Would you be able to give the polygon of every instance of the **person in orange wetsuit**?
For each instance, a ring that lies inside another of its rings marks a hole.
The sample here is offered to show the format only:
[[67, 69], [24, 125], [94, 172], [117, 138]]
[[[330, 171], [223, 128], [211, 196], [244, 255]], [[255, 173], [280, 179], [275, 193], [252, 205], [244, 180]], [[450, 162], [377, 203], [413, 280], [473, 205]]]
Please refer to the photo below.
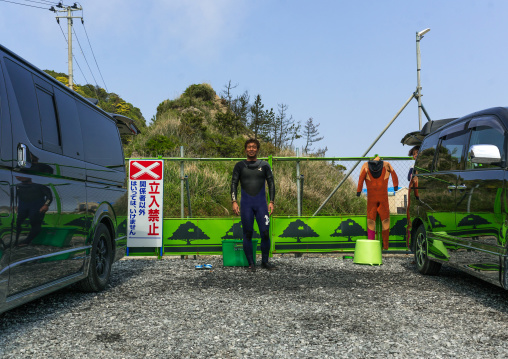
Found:
[[364, 180], [367, 188], [367, 217], [368, 239], [375, 239], [375, 224], [376, 216], [378, 213], [382, 223], [382, 229], [383, 249], [388, 249], [390, 222], [390, 212], [388, 198], [388, 180], [391, 174], [395, 192], [398, 190], [398, 178], [396, 173], [390, 163], [382, 160], [377, 156], [374, 160], [369, 161], [363, 164], [361, 171], [357, 189], [357, 196], [360, 196], [363, 186]]

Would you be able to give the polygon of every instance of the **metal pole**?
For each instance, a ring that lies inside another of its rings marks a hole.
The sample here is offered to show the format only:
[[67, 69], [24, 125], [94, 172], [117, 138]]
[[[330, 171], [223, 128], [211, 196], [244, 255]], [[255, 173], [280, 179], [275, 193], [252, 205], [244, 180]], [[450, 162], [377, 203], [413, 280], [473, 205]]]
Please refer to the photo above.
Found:
[[[414, 97], [414, 92], [406, 102], [397, 113], [383, 130], [369, 147], [361, 157], [365, 157], [372, 148], [382, 136], [395, 120], [405, 108]], [[352, 168], [348, 172], [345, 176], [337, 186], [316, 211], [312, 216], [316, 216], [319, 212], [341, 186], [347, 179], [360, 162], [359, 159]]]
[[69, 87], [72, 91], [73, 87], [73, 77], [72, 56], [72, 14], [70, 5], [67, 9], [68, 31], [68, 61], [69, 83]]
[[188, 218], [192, 218], [191, 202], [190, 199], [189, 181], [189, 180], [187, 175], [185, 175], [184, 178], [185, 178], [186, 188], [187, 196], [188, 210], [189, 214]]
[[422, 90], [420, 77], [421, 65], [420, 40], [424, 37], [422, 36], [431, 30], [428, 28], [416, 33], [416, 42], [417, 64], [417, 91], [416, 89], [418, 104], [418, 111], [419, 127], [420, 131], [422, 127], [422, 104], [421, 102]]
[[300, 209], [299, 207], [300, 213], [302, 212], [303, 204], [303, 191], [304, 179], [304, 175], [300, 175], [300, 199], [301, 197], [300, 204]]
[[[184, 161], [181, 161], [180, 164], [180, 168], [181, 188], [181, 218], [184, 218], [184, 180], [185, 182], [184, 173]], [[184, 148], [182, 145], [180, 148], [180, 157], [183, 158], [184, 156]]]
[[[296, 166], [297, 192], [297, 215], [300, 216], [301, 216], [301, 193], [300, 174], [300, 161], [297, 160], [296, 162]], [[299, 150], [300, 149], [296, 148], [296, 157], [299, 157]]]

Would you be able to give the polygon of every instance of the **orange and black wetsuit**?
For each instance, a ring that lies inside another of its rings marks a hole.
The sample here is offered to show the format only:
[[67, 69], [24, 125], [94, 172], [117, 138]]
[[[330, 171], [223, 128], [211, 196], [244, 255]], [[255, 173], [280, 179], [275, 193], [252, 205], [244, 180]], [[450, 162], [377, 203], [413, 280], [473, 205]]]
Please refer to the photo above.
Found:
[[362, 190], [364, 180], [367, 187], [367, 209], [368, 239], [374, 239], [375, 233], [375, 224], [376, 216], [378, 213], [382, 223], [383, 248], [388, 250], [389, 231], [389, 223], [390, 214], [388, 198], [388, 180], [391, 174], [395, 192], [398, 190], [398, 177], [390, 163], [386, 161], [378, 160], [371, 160], [362, 165], [357, 191], [357, 196], [359, 196]]

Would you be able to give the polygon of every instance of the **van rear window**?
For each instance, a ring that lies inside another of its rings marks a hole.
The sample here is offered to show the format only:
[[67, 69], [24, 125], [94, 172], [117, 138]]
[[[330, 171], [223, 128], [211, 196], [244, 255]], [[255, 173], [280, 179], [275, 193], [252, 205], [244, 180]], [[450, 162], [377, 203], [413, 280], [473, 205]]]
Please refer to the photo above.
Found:
[[116, 125], [113, 121], [91, 108], [79, 102], [77, 105], [81, 125], [85, 154], [85, 161], [111, 168], [123, 168], [124, 163], [123, 156], [123, 152], [119, 135]]

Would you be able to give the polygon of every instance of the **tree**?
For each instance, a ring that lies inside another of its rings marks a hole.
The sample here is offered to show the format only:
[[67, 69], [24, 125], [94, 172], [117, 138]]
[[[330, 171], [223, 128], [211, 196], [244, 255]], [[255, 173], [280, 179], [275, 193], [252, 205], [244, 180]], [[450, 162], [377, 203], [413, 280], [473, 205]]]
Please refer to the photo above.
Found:
[[254, 138], [258, 139], [258, 134], [265, 124], [266, 119], [265, 119], [263, 110], [264, 106], [261, 99], [261, 96], [258, 94], [255, 99], [254, 103], [250, 108], [251, 115], [250, 128], [254, 133]]
[[346, 221], [342, 221], [338, 228], [335, 229], [334, 233], [329, 236], [334, 237], [347, 237], [349, 242], [351, 242], [353, 237], [363, 236], [367, 235], [367, 231], [358, 223], [351, 219], [347, 219]]
[[274, 146], [281, 149], [287, 146], [292, 146], [294, 140], [300, 138], [301, 136], [299, 133], [301, 127], [299, 122], [295, 123], [295, 122], [291, 114], [288, 118], [287, 114], [287, 110], [288, 106], [283, 103], [278, 105], [278, 113], [272, 126], [273, 142]]
[[274, 110], [273, 112], [273, 108], [270, 108], [270, 110], [265, 110], [264, 115], [264, 121], [259, 131], [260, 137], [262, 137], [264, 140], [269, 141], [273, 143], [273, 139], [270, 135], [271, 128], [275, 127], [274, 126], [276, 116]]
[[208, 240], [211, 238], [202, 231], [202, 230], [193, 223], [188, 220], [185, 224], [181, 224], [178, 228], [172, 235], [173, 236], [168, 237], [168, 240], [178, 240], [187, 241], [186, 245], [191, 245], [191, 241], [198, 240]]
[[290, 223], [288, 226], [279, 237], [284, 238], [297, 238], [297, 243], [301, 243], [301, 238], [319, 237], [319, 235], [308, 225], [304, 222], [299, 219]]
[[310, 147], [315, 143], [320, 141], [325, 137], [321, 136], [320, 138], [318, 128], [321, 124], [314, 124], [313, 118], [311, 117], [310, 117], [305, 124], [303, 136], [305, 137], [306, 142], [303, 153], [304, 152], [306, 154], [310, 153], [315, 150], [314, 149]]
[[232, 136], [236, 132], [237, 136], [238, 135], [241, 124], [239, 117], [235, 115], [232, 111], [228, 109], [225, 113], [219, 111], [215, 115], [216, 123], [219, 130], [223, 133], [227, 134], [228, 136]]
[[226, 85], [224, 85], [224, 89], [225, 88], [221, 93], [221, 98], [225, 99], [227, 102], [228, 107], [230, 107], [232, 102], [232, 90], [238, 87], [238, 83], [234, 85], [233, 86], [230, 79]]
[[231, 104], [231, 108], [232, 110], [239, 119], [243, 126], [247, 126], [247, 121], [250, 109], [249, 100], [250, 102], [250, 96], [246, 90], [242, 95], [238, 96], [233, 100]]

